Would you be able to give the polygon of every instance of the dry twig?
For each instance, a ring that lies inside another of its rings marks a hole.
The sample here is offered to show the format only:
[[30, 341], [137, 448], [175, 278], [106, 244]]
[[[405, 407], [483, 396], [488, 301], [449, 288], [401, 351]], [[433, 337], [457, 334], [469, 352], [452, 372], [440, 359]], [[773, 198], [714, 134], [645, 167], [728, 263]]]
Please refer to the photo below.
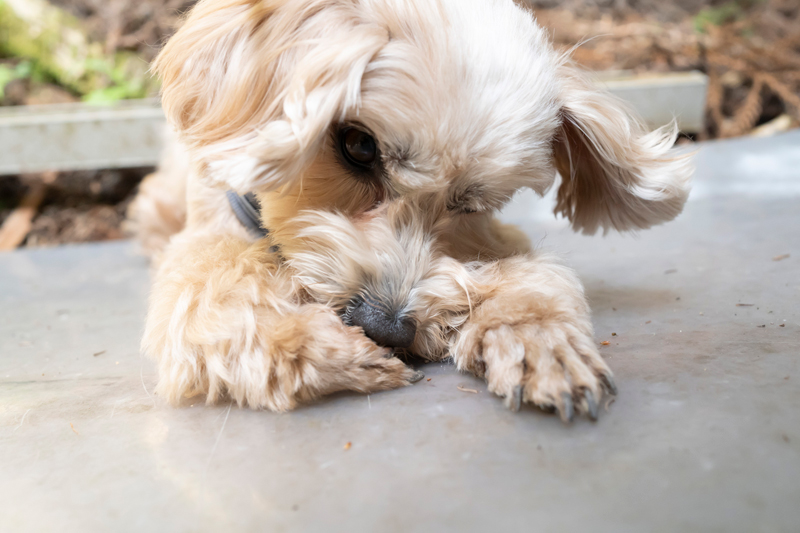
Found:
[[41, 177], [30, 180], [29, 189], [18, 206], [7, 218], [0, 229], [0, 251], [8, 251], [17, 248], [25, 239], [32, 227], [32, 222], [45, 195], [48, 185], [54, 181], [57, 175], [55, 172], [49, 172], [41, 175]]

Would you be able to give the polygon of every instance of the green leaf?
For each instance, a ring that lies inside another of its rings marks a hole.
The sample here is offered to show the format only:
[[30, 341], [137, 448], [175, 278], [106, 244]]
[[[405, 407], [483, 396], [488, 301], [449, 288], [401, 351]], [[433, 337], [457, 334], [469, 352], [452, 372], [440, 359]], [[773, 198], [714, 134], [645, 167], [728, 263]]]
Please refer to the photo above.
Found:
[[33, 71], [33, 67], [30, 61], [22, 61], [14, 66], [4, 64], [0, 64], [0, 99], [5, 98], [5, 88], [7, 84], [16, 79], [21, 79], [30, 78]]
[[738, 1], [735, 0], [717, 7], [704, 8], [693, 19], [695, 30], [700, 33], [705, 33], [708, 26], [720, 26], [726, 23], [737, 20], [743, 16], [744, 12], [743, 7]]
[[15, 70], [7, 65], [3, 64], [0, 64], [0, 99], [4, 98], [4, 94], [5, 86], [11, 81], [15, 78]]
[[129, 92], [127, 88], [123, 86], [114, 86], [110, 87], [93, 90], [83, 98], [83, 102], [99, 104], [111, 103], [126, 99], [128, 96]]

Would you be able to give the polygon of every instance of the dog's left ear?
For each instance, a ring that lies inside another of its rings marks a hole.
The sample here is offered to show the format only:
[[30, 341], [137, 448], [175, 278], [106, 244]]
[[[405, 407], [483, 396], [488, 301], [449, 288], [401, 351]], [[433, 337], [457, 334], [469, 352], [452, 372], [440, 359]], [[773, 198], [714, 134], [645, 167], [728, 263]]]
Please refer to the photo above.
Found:
[[648, 133], [642, 123], [613, 96], [599, 89], [578, 69], [566, 64], [559, 67], [561, 88], [560, 99], [562, 122], [554, 142], [555, 165], [561, 177], [555, 211], [567, 217], [576, 231], [593, 234], [600, 228], [621, 231], [649, 227], [675, 218], [681, 211], [689, 193], [689, 182], [693, 169], [688, 155], [674, 153], [672, 149], [678, 133], [675, 123]]

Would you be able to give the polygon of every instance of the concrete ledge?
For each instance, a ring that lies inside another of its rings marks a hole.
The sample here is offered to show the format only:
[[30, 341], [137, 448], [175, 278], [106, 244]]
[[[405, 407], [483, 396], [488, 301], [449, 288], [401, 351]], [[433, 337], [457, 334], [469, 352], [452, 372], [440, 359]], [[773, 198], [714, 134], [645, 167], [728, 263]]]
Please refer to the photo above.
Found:
[[98, 168], [125, 168], [154, 165], [158, 160], [163, 142], [164, 116], [157, 99], [123, 102], [113, 106], [100, 106], [77, 104], [0, 108], [0, 167], [0, 175], [51, 170], [82, 170]]
[[[161, 151], [164, 117], [157, 99], [124, 102], [111, 106], [99, 106], [80, 104], [0, 108], [0, 175], [53, 170], [83, 170], [97, 168], [124, 168], [156, 165]], [[692, 132], [699, 131], [703, 125], [707, 76], [697, 72], [635, 76], [628, 73], [598, 73], [598, 81], [631, 106], [652, 128], [664, 125], [675, 117], [683, 131]]]
[[626, 102], [653, 128], [669, 123], [675, 117], [681, 130], [685, 132], [698, 132], [703, 128], [708, 80], [706, 75], [699, 72], [687, 72], [652, 75], [639, 75], [623, 74], [611, 77], [607, 76], [598, 76], [601, 82], [612, 93]]

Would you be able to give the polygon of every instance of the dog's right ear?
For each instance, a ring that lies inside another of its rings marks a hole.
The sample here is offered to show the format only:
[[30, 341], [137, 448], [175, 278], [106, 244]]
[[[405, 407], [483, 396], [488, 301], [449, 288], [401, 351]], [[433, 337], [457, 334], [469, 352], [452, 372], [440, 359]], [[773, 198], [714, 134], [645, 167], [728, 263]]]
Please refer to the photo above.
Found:
[[162, 78], [162, 103], [168, 119], [203, 169], [201, 173], [220, 185], [241, 192], [275, 190], [299, 178], [318, 152], [332, 123], [341, 119], [346, 112], [359, 104], [361, 79], [368, 63], [388, 41], [387, 29], [361, 21], [352, 2], [329, 0], [201, 0], [189, 14], [180, 30], [173, 36], [156, 59], [154, 70]]
[[596, 87], [581, 71], [569, 64], [559, 66], [561, 89], [560, 102], [562, 123], [553, 145], [555, 164], [561, 176], [561, 184], [558, 190], [556, 211], [570, 219], [573, 228], [592, 235], [599, 229], [623, 231], [641, 229], [673, 219], [680, 213], [688, 197], [693, 169], [689, 154], [676, 152], [672, 149], [678, 133], [675, 124], [647, 133], [644, 125], [617, 99]]

